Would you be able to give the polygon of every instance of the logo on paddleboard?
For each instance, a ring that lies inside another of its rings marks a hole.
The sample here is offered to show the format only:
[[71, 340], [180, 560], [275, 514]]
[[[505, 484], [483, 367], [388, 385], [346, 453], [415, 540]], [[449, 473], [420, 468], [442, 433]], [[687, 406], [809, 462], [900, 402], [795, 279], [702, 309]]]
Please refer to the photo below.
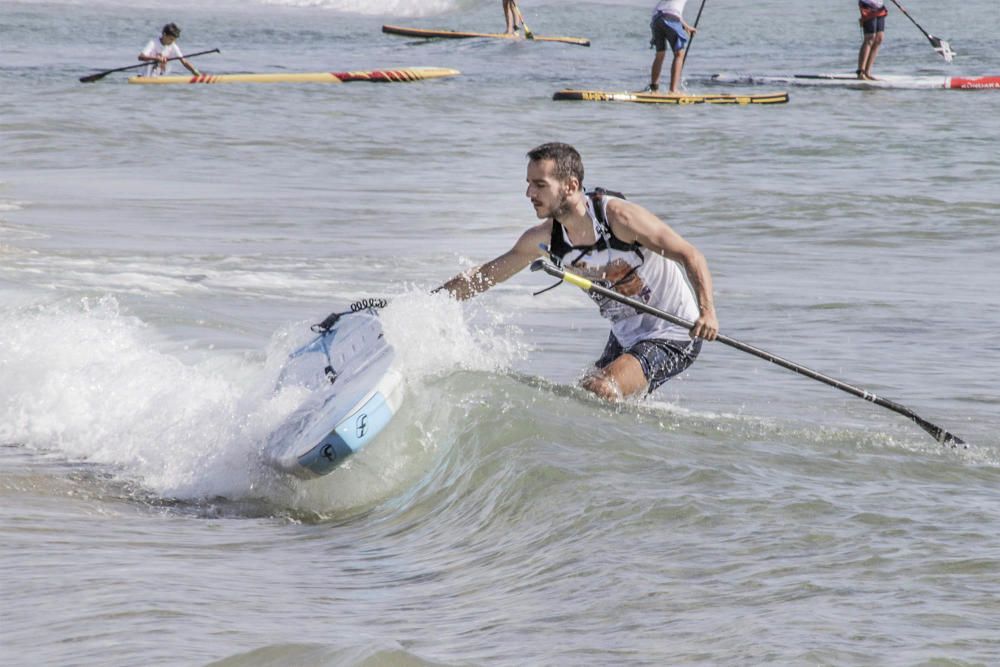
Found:
[[360, 439], [364, 437], [368, 429], [368, 418], [367, 414], [361, 414], [356, 420], [356, 437]]

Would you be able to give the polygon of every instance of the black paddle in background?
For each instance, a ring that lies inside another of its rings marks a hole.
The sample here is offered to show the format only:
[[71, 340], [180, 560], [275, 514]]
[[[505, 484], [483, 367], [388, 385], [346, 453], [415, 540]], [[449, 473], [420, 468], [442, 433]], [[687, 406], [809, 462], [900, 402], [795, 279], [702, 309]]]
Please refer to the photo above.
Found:
[[[156, 64], [156, 61], [147, 61], [142, 63], [125, 67], [112, 69], [82, 77], [78, 81], [88, 83], [97, 81], [112, 73], [134, 69], [138, 68], [147, 67], [151, 64]], [[204, 51], [184, 56], [183, 59], [193, 58], [202, 55], [213, 53], [221, 53], [220, 49], [216, 48], [211, 50]], [[169, 61], [179, 60], [180, 58], [175, 57], [167, 59]]]
[[924, 35], [929, 41], [933, 48], [943, 57], [946, 62], [950, 63], [956, 54], [951, 48], [948, 42], [934, 36], [930, 34], [920, 26], [900, 3], [895, 0], [891, 0], [902, 12]]
[[[810, 378], [814, 379], [868, 401], [889, 409], [910, 419], [942, 444], [949, 444], [953, 447], [960, 445], [968, 446], [963, 440], [940, 427], [920, 417], [908, 408], [865, 390], [846, 383], [782, 358], [750, 345], [720, 334], [715, 340], [731, 347], [756, 356]], [[563, 270], [542, 259], [537, 259], [531, 265], [531, 271], [542, 270], [551, 275], [576, 286], [587, 292], [600, 295], [688, 329], [693, 328], [693, 323], [596, 284], [585, 278]]]
[[[703, 10], [707, 0], [702, 0], [701, 4], [698, 11], [693, 27], [697, 29]], [[685, 67], [687, 63], [687, 57], [689, 54], [691, 45], [695, 36], [694, 32], [690, 37], [687, 45], [685, 48]]]

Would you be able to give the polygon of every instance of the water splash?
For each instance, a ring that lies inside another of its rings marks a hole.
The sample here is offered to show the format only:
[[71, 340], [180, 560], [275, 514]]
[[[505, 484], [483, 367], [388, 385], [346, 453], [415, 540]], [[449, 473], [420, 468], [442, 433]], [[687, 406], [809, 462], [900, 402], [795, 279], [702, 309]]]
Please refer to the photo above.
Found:
[[315, 511], [371, 505], [423, 473], [439, 448], [447, 447], [452, 398], [445, 389], [430, 387], [427, 381], [453, 370], [492, 370], [503, 368], [524, 349], [510, 330], [498, 337], [495, 328], [467, 326], [461, 305], [443, 296], [412, 294], [401, 296], [385, 312], [386, 335], [397, 348], [408, 384], [404, 411], [376, 443], [335, 473], [318, 481], [302, 482], [281, 475], [261, 465], [259, 452], [269, 433], [304, 399], [301, 388], [275, 389], [277, 377], [287, 355], [310, 335], [306, 323], [290, 324], [274, 334], [265, 350], [241, 353], [191, 349], [170, 340], [134, 316], [127, 315], [114, 297], [26, 307], [6, 313], [0, 344], [0, 441], [59, 455], [75, 462], [102, 465], [125, 486], [136, 486], [160, 498], [193, 501], [222, 497], [237, 500], [262, 499], [280, 506]]

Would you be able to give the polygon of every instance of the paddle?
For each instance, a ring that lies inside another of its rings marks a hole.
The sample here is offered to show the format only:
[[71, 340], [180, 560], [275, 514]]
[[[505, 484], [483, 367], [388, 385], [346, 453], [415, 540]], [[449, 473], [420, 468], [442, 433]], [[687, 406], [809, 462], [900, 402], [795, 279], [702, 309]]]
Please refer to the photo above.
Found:
[[930, 34], [920, 26], [900, 3], [896, 0], [891, 0], [902, 12], [924, 35], [929, 41], [932, 46], [944, 59], [948, 63], [952, 62], [953, 58], [956, 54], [951, 48], [948, 42], [934, 36]]
[[532, 40], [534, 39], [534, 34], [525, 23], [523, 15], [519, 7], [516, 2], [512, 4], [515, 11], [524, 30], [525, 36], [527, 39]]
[[[910, 419], [942, 444], [965, 445], [965, 441], [920, 417], [906, 407], [875, 395], [870, 392], [835, 379], [719, 333], [716, 340], [729, 346], [756, 356], [788, 369], [889, 409]], [[693, 323], [598, 285], [578, 275], [564, 271], [542, 258], [534, 261], [530, 267], [532, 271], [542, 270], [549, 274], [576, 286], [587, 292], [600, 295], [680, 326], [690, 329]]]
[[[701, 4], [698, 11], [693, 27], [697, 29], [705, 4], [708, 0], [702, 0]], [[689, 39], [686, 47], [685, 48], [685, 65], [690, 51], [691, 45], [696, 34], [692, 34]]]
[[[155, 61], [149, 61], [130, 66], [112, 69], [82, 77], [78, 81], [86, 83], [98, 81], [111, 73], [145, 67], [147, 67], [151, 64], [155, 64]], [[222, 53], [217, 47], [216, 49], [204, 51], [184, 56], [184, 59], [191, 58], [211, 53]], [[175, 57], [166, 59], [169, 61], [179, 60], [180, 58]]]

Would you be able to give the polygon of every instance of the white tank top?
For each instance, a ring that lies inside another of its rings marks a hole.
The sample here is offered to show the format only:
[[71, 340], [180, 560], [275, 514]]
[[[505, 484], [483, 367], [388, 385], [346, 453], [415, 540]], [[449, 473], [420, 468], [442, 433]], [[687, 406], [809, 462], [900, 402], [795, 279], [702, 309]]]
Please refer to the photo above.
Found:
[[653, 11], [653, 14], [661, 13], [668, 14], [678, 17], [682, 17], [684, 8], [686, 4], [687, 0], [660, 0], [656, 5]]
[[[680, 265], [648, 249], [639, 247], [637, 251], [614, 249], [610, 245], [605, 249], [592, 249], [578, 259], [581, 250], [571, 250], [562, 258], [565, 269], [607, 286], [615, 284], [635, 268], [631, 276], [613, 288], [617, 292], [692, 322], [697, 320], [699, 312], [695, 295]], [[690, 341], [689, 330], [602, 296], [590, 294], [598, 305], [602, 316], [610, 320], [612, 332], [623, 347], [628, 348], [641, 340], [653, 338]], [[596, 238], [609, 241], [609, 231], [597, 219], [591, 198], [586, 196], [587, 210], [593, 224]], [[605, 221], [607, 218], [607, 203], [612, 197], [605, 195], [601, 200]], [[567, 244], [571, 244], [561, 224], [563, 238]]]

